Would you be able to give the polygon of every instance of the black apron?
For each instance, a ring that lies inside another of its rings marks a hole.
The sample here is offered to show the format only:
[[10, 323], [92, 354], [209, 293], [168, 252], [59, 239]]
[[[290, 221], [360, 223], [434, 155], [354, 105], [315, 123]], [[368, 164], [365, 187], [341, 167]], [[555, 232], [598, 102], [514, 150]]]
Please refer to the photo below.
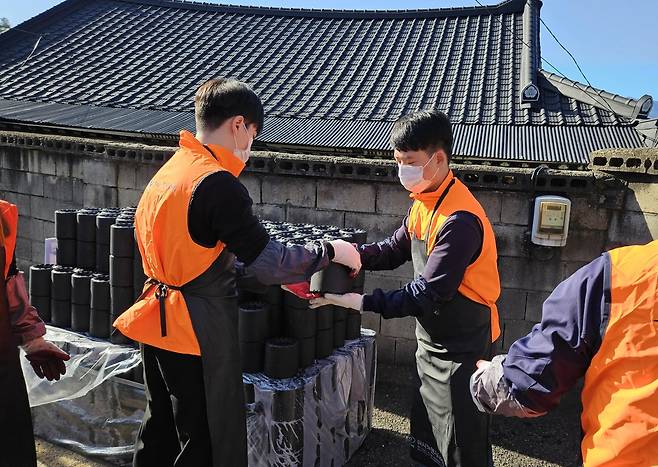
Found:
[[246, 417], [242, 378], [242, 367], [239, 349], [237, 292], [235, 278], [235, 256], [225, 248], [218, 258], [203, 274], [179, 288], [185, 300], [200, 349], [206, 401], [206, 408], [212, 453], [213, 467], [247, 467]]
[[[491, 462], [491, 449], [488, 436], [489, 426], [489, 416], [478, 411], [470, 396], [469, 381], [479, 359], [489, 359], [491, 351], [490, 308], [473, 301], [458, 292], [451, 301], [439, 305], [432, 311], [416, 319], [416, 331], [418, 349], [416, 353], [417, 375], [411, 414], [411, 458], [425, 465], [438, 467], [449, 466], [487, 467]], [[412, 236], [412, 259], [416, 278], [422, 274], [428, 259], [427, 248], [429, 229], [423, 241]], [[454, 183], [453, 179], [435, 205], [432, 219]]]
[[[206, 400], [206, 408], [212, 452], [213, 467], [248, 467], [247, 450], [246, 417], [238, 334], [238, 298], [236, 282], [235, 256], [226, 247], [212, 265], [200, 276], [179, 288], [183, 295], [200, 349]], [[163, 334], [167, 332], [164, 318], [164, 308], [160, 309]], [[218, 159], [208, 146], [204, 145], [214, 159]]]

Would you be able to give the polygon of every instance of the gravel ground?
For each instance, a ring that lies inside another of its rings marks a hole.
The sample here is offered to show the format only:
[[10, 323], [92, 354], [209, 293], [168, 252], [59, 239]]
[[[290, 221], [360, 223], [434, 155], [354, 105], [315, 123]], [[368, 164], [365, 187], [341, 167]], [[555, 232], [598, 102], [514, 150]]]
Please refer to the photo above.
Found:
[[109, 467], [110, 464], [87, 458], [60, 447], [52, 444], [40, 439], [36, 439], [36, 445], [38, 462], [37, 467]]
[[[546, 416], [531, 420], [495, 417], [492, 426], [492, 437], [495, 466], [500, 467], [527, 467], [578, 466], [580, 432], [579, 415], [580, 411], [579, 390], [570, 393], [556, 410]], [[351, 467], [398, 467], [411, 465], [405, 437], [409, 434], [409, 412], [412, 389], [412, 368], [400, 368], [379, 364], [378, 368], [373, 429], [361, 448], [346, 466]], [[79, 467], [83, 466], [104, 467], [110, 464], [87, 459], [41, 440], [37, 440], [39, 467]]]
[[[494, 462], [497, 467], [530, 467], [575, 466], [579, 465], [580, 422], [579, 417], [580, 410], [579, 391], [575, 390], [566, 396], [559, 407], [548, 415], [532, 420], [515, 419], [502, 417], [494, 417], [492, 427], [492, 437]], [[361, 448], [346, 466], [353, 467], [407, 466], [411, 464], [405, 439], [410, 430], [408, 414], [411, 406], [412, 382], [412, 368], [390, 367], [379, 363], [378, 368], [373, 429]]]

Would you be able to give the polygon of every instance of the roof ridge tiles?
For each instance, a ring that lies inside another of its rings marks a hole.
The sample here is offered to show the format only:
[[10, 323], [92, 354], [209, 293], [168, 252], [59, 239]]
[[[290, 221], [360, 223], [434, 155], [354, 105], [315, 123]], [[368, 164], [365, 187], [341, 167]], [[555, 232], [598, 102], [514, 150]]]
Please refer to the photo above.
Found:
[[193, 9], [209, 11], [227, 11], [246, 14], [317, 17], [366, 18], [377, 18], [381, 19], [392, 18], [406, 18], [464, 16], [518, 13], [523, 10], [525, 0], [505, 0], [492, 5], [427, 9], [370, 10], [354, 9], [322, 9], [283, 7], [255, 6], [222, 4], [184, 0], [114, 0], [126, 3], [131, 3], [183, 9]]
[[638, 99], [623, 96], [606, 91], [571, 79], [540, 68], [539, 73], [546, 79], [549, 84], [557, 89], [559, 93], [595, 107], [609, 112], [611, 109], [616, 114], [632, 119], [641, 118], [646, 118], [651, 110], [653, 103], [652, 96], [646, 94]]

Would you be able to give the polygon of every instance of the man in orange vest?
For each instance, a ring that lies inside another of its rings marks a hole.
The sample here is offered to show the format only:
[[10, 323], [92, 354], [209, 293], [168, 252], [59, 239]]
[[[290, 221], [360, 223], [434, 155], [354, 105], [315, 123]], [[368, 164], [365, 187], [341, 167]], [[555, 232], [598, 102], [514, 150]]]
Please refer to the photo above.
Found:
[[165, 163], [148, 184], [138, 206], [135, 219], [136, 236], [148, 281], [141, 298], [113, 324], [125, 335], [141, 343], [147, 405], [134, 456], [135, 466], [213, 466], [241, 467], [247, 465], [246, 424], [238, 336], [235, 258], [245, 265], [249, 273], [265, 284], [284, 284], [308, 281], [311, 275], [332, 261], [345, 265], [357, 272], [360, 268], [359, 254], [346, 241], [334, 241], [315, 246], [285, 246], [272, 240], [252, 212], [252, 201], [246, 189], [237, 178], [248, 160], [253, 139], [263, 128], [263, 107], [257, 95], [246, 85], [234, 80], [214, 79], [203, 84], [195, 94], [196, 135], [181, 131], [178, 151]]
[[15, 250], [18, 221], [18, 209], [12, 204], [0, 199], [0, 420], [5, 426], [0, 437], [0, 464], [11, 466], [36, 466], [36, 456], [31, 417], [25, 383], [19, 359], [18, 346], [22, 347], [36, 374], [42, 378], [46, 377], [49, 381], [58, 380], [66, 371], [64, 361], [69, 359], [68, 355], [53, 344], [43, 339], [46, 329], [35, 308], [30, 305], [28, 298], [23, 274], [16, 269]]
[[392, 237], [378, 243], [361, 246], [360, 253], [363, 267], [368, 270], [390, 270], [412, 260], [416, 278], [400, 289], [386, 292], [376, 288], [371, 295], [350, 294], [325, 296], [311, 301], [312, 306], [331, 304], [378, 313], [386, 319], [408, 316], [416, 317], [418, 387], [411, 415], [411, 457], [427, 466], [487, 466], [491, 460], [491, 449], [488, 437], [488, 417], [480, 413], [470, 399], [468, 390], [469, 378], [477, 361], [490, 355], [491, 344], [500, 334], [496, 302], [500, 292], [496, 248], [493, 230], [484, 210], [468, 189], [454, 175], [449, 166], [453, 140], [451, 124], [443, 113], [422, 111], [408, 115], [396, 121], [390, 137], [402, 185], [411, 192], [413, 203], [402, 225]]
[[545, 414], [559, 403], [561, 396], [575, 385], [578, 379], [584, 376], [581, 451], [583, 463], [585, 467], [620, 465], [643, 467], [658, 465], [658, 239], [645, 245], [625, 247], [609, 251], [576, 272], [557, 287], [543, 304], [542, 319], [529, 334], [512, 344], [507, 355], [496, 356], [491, 362], [478, 362], [478, 369], [471, 377], [471, 395], [480, 410], [488, 413], [520, 417], [535, 417]]

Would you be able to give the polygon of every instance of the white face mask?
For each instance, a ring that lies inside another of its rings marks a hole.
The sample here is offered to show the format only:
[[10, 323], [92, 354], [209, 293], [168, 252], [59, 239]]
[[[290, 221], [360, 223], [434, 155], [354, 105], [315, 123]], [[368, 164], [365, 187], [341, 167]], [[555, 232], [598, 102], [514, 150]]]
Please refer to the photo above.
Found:
[[422, 166], [415, 166], [398, 164], [398, 174], [402, 185], [409, 191], [413, 193], [420, 193], [427, 189], [431, 184], [439, 169], [438, 167], [434, 174], [428, 180], [424, 176], [424, 169], [436, 155], [436, 153]]
[[249, 139], [246, 149], [238, 149], [237, 139], [234, 134], [234, 138], [235, 148], [233, 152], [236, 157], [246, 164], [246, 163], [250, 157], [251, 146], [253, 142], [253, 138], [250, 134], [245, 124], [243, 122], [243, 127]]

